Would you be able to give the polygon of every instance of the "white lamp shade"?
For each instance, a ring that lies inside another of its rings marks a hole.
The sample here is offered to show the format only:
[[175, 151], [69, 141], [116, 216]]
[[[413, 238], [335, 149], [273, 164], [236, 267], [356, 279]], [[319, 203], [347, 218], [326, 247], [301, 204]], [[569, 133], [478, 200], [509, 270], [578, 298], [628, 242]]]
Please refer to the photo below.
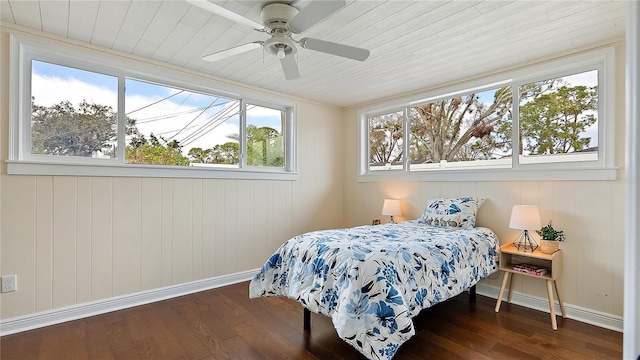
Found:
[[528, 230], [540, 229], [541, 225], [539, 211], [538, 207], [534, 205], [514, 205], [512, 210], [509, 227], [513, 229]]
[[389, 199], [385, 199], [384, 202], [382, 211], [382, 215], [392, 216], [401, 215], [400, 205], [400, 201], [399, 200]]

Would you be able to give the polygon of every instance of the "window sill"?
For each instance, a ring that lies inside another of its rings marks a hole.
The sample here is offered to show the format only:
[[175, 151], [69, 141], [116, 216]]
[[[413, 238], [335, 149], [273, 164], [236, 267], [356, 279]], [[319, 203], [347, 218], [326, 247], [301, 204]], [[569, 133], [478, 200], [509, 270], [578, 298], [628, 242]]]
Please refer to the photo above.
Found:
[[425, 172], [412, 172], [408, 173], [403, 171], [378, 171], [364, 175], [357, 176], [357, 182], [414, 181], [441, 181], [445, 182], [450, 181], [460, 182], [471, 181], [612, 181], [617, 179], [617, 168], [584, 168], [580, 169], [524, 170], [507, 169], [503, 170], [498, 169], [476, 170], [472, 171], [468, 170], [445, 170]]
[[298, 173], [289, 172], [267, 169], [253, 169], [205, 168], [143, 165], [90, 165], [84, 164], [19, 161], [7, 161], [7, 175], [49, 175], [72, 176], [119, 177], [144, 177], [167, 178], [192, 178], [215, 179], [239, 179], [297, 181]]

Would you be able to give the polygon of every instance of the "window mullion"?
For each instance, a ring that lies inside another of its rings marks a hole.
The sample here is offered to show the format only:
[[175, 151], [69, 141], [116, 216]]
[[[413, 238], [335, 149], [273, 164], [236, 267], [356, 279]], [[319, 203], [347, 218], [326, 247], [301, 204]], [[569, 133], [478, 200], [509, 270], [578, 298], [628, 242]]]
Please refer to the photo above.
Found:
[[247, 164], [247, 150], [246, 145], [247, 143], [246, 138], [247, 134], [246, 127], [247, 122], [246, 119], [246, 108], [247, 104], [242, 98], [239, 103], [239, 156], [240, 156], [239, 163], [239, 168], [245, 168]]
[[519, 161], [520, 137], [519, 135], [520, 131], [519, 111], [520, 95], [518, 89], [519, 86], [517, 84], [511, 86], [512, 96], [512, 160], [512, 168], [518, 168], [520, 164], [519, 165]]
[[118, 98], [118, 104], [117, 115], [118, 119], [117, 124], [117, 132], [116, 157], [119, 163], [126, 164], [125, 153], [125, 132], [126, 128], [125, 99], [126, 92], [125, 81], [125, 77], [122, 75], [118, 75], [118, 92], [117, 96]]
[[403, 126], [404, 130], [403, 137], [403, 143], [405, 155], [404, 160], [404, 165], [403, 169], [406, 173], [410, 171], [410, 133], [409, 112], [409, 108], [408, 106], [404, 108], [404, 113]]

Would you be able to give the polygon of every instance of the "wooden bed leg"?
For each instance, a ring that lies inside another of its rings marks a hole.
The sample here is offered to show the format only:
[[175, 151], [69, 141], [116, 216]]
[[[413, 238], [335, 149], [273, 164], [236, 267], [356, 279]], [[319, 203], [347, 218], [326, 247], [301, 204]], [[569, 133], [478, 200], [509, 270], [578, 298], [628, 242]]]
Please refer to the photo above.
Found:
[[306, 308], [304, 308], [303, 321], [303, 329], [306, 330], [310, 330], [311, 322], [310, 324], [311, 318], [311, 311]]
[[469, 291], [470, 299], [471, 302], [475, 302], [476, 300], [476, 285], [473, 285], [470, 289]]

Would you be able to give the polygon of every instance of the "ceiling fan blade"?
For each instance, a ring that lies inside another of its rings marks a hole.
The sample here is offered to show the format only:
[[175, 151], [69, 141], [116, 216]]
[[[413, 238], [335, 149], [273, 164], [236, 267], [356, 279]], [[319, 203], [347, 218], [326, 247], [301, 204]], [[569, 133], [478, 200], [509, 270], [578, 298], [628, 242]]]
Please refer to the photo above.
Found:
[[290, 30], [294, 33], [301, 33], [332, 14], [346, 5], [346, 0], [313, 0], [288, 22]]
[[201, 8], [207, 11], [226, 18], [233, 21], [254, 28], [252, 29], [260, 30], [265, 29], [263, 25], [242, 16], [216, 4], [210, 2], [206, 0], [185, 0], [189, 3], [193, 5]]
[[238, 46], [231, 48], [202, 57], [203, 60], [212, 62], [243, 53], [254, 49], [259, 48], [263, 45], [263, 42], [257, 41], [258, 42], [249, 43]]
[[293, 54], [289, 54], [280, 60], [282, 67], [286, 80], [292, 80], [296, 79], [300, 77], [300, 75], [295, 57]]
[[370, 54], [370, 50], [355, 47], [322, 40], [309, 38], [303, 38], [300, 42], [304, 48], [335, 55], [360, 61], [366, 60]]

